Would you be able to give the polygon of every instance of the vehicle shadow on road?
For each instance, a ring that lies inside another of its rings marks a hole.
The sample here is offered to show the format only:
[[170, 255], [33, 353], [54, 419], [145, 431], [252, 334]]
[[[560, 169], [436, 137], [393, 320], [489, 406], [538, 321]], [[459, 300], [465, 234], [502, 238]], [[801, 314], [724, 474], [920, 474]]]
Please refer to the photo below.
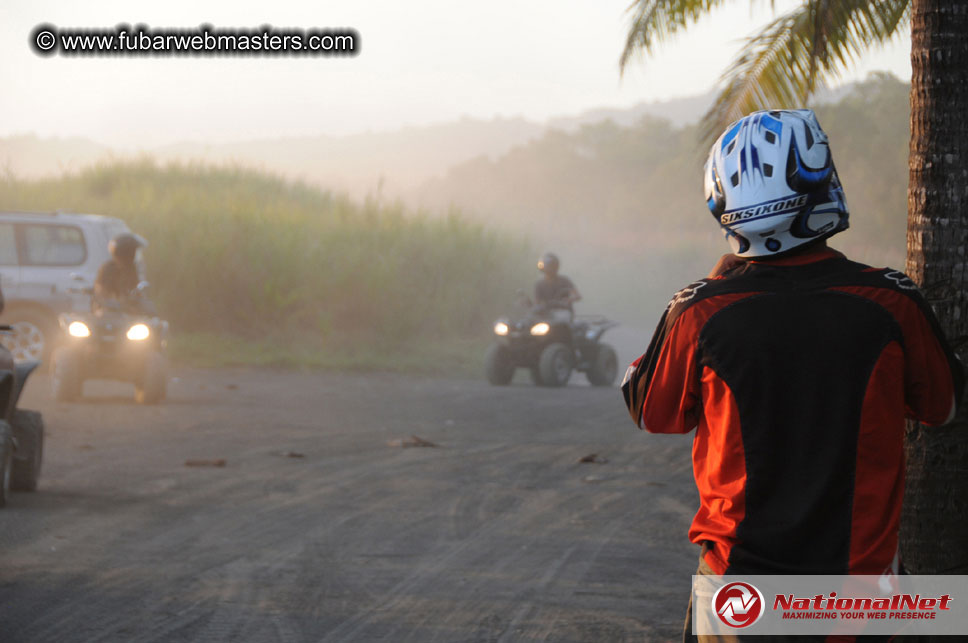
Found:
[[59, 403], [65, 406], [73, 405], [96, 406], [124, 406], [148, 408], [161, 408], [167, 406], [189, 407], [194, 406], [211, 406], [224, 401], [214, 396], [202, 397], [182, 397], [168, 398], [160, 403], [144, 405], [136, 402], [133, 395], [115, 394], [108, 395], [86, 395], [74, 401]]

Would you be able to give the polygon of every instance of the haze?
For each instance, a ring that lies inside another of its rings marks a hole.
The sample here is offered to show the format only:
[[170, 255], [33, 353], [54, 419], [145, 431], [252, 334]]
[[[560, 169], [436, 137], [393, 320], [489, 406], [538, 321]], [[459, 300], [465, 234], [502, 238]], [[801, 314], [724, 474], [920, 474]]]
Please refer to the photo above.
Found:
[[[638, 432], [616, 387], [629, 363], [643, 353], [673, 293], [707, 273], [729, 246], [706, 204], [696, 123], [744, 36], [799, 0], [733, 2], [619, 77], [618, 62], [628, 27], [627, 0], [304, 0], [0, 0], [0, 211], [7, 212], [0, 250], [6, 338], [47, 361], [28, 381], [20, 408], [40, 411], [48, 429], [43, 451], [36, 430], [20, 433], [18, 410], [2, 421], [0, 463], [45, 461], [36, 493], [16, 493], [0, 515], [0, 640], [6, 641], [187, 641], [674, 640], [682, 630], [683, 607], [698, 550], [685, 538], [698, 504], [688, 438]], [[832, 241], [853, 259], [878, 266], [904, 266], [909, 145], [909, 40], [903, 39], [856, 64], [842, 82], [861, 81], [816, 101], [851, 209], [851, 229]], [[152, 28], [353, 28], [361, 35], [360, 54], [351, 58], [239, 57], [40, 57], [27, 40], [42, 22], [64, 29], [146, 24]], [[108, 230], [80, 245], [77, 212], [116, 216], [150, 243], [143, 253], [151, 301], [170, 328], [165, 356], [154, 325], [145, 340], [126, 339], [137, 317], [93, 316], [84, 292], [104, 257]], [[512, 363], [496, 320], [520, 316], [539, 276], [535, 261], [550, 250], [583, 296], [574, 307], [584, 326], [520, 325], [523, 358]], [[64, 313], [91, 321], [87, 338], [67, 338], [57, 318]], [[64, 250], [83, 249], [92, 270], [58, 264]], [[138, 405], [161, 392], [169, 399], [159, 407]]]
[[[389, 0], [310, 2], [220, 1], [203, 3], [181, 0], [149, 4], [112, 1], [78, 3], [67, 0], [43, 2], [17, 0], [0, 7], [0, 76], [5, 90], [0, 98], [0, 136], [32, 133], [42, 137], [84, 137], [117, 148], [135, 150], [184, 141], [215, 143], [291, 136], [344, 135], [458, 120], [462, 115], [480, 119], [521, 117], [539, 122], [599, 107], [619, 107], [709, 92], [744, 37], [772, 16], [769, 3], [738, 2], [714, 13], [645, 63], [636, 63], [621, 80], [617, 64], [628, 23], [627, 0], [574, 3], [546, 0], [476, 3], [435, 0], [402, 3]], [[28, 45], [29, 30], [43, 21], [65, 28], [145, 23], [152, 27], [193, 27], [206, 22], [219, 27], [353, 27], [363, 41], [360, 55], [350, 58], [41, 58]], [[864, 58], [842, 82], [856, 80], [876, 69], [889, 70], [902, 79], [910, 78], [907, 38]], [[777, 12], [795, 6], [795, 0], [776, 1]]]

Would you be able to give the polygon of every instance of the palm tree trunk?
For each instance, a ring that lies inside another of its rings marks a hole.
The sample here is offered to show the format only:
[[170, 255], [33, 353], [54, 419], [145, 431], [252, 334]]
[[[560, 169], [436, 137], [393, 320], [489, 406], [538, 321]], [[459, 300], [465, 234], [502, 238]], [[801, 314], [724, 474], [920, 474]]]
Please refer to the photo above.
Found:
[[[964, 358], [968, 352], [968, 163], [968, 4], [961, 0], [912, 0], [912, 53], [910, 172], [908, 195], [907, 273], [919, 284], [934, 307], [943, 328], [955, 348]], [[908, 482], [902, 519], [901, 548], [904, 563], [910, 573], [968, 573], [968, 416], [963, 409], [954, 423], [941, 429], [910, 424], [907, 431]]]

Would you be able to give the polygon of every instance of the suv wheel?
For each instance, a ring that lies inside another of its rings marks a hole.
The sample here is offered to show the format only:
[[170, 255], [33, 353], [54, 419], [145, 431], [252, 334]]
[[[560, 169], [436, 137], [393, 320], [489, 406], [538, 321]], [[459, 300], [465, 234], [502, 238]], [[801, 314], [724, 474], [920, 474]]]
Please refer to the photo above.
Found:
[[2, 336], [2, 343], [12, 354], [14, 359], [19, 362], [30, 360], [45, 361], [49, 356], [53, 347], [56, 325], [48, 316], [41, 313], [29, 310], [14, 310], [4, 316], [7, 322], [13, 329], [12, 334]]

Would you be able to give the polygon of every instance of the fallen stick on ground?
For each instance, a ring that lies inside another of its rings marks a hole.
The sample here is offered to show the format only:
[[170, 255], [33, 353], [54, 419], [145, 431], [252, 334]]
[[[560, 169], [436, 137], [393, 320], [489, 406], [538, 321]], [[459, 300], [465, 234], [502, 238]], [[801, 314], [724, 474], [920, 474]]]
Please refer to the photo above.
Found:
[[388, 442], [388, 446], [401, 448], [422, 447], [438, 447], [439, 445], [430, 441], [426, 440], [412, 434], [410, 438], [391, 440]]
[[185, 467], [215, 467], [220, 468], [225, 467], [227, 463], [225, 459], [189, 459], [185, 461]]

